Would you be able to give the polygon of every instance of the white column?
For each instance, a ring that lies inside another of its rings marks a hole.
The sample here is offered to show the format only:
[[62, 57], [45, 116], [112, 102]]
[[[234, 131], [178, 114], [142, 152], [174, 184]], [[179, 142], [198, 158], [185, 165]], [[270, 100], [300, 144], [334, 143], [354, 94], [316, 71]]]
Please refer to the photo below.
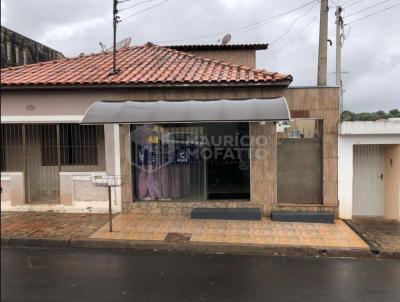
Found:
[[343, 219], [352, 219], [352, 199], [353, 177], [353, 143], [351, 139], [339, 135], [338, 146], [338, 186], [339, 208], [339, 217]]

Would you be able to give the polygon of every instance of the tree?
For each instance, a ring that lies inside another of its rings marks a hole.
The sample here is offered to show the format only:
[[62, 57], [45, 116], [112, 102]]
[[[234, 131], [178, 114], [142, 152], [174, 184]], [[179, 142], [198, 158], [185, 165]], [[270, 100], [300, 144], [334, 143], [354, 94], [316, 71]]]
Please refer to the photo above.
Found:
[[343, 111], [341, 116], [341, 120], [344, 121], [354, 121], [355, 119], [355, 114], [349, 111]]
[[390, 111], [389, 112], [390, 117], [400, 117], [400, 110], [398, 109], [394, 109]]
[[400, 110], [398, 109], [392, 109], [389, 113], [383, 112], [385, 111], [380, 110], [376, 112], [366, 112], [354, 113], [350, 111], [343, 111], [341, 115], [341, 121], [374, 121], [382, 119], [395, 118], [400, 118]]

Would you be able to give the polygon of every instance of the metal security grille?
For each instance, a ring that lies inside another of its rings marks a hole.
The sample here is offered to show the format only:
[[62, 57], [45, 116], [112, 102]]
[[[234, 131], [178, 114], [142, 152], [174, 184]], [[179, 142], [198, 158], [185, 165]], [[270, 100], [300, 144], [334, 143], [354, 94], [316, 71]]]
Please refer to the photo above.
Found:
[[23, 171], [24, 167], [23, 160], [23, 144], [22, 125], [1, 124], [0, 138], [1, 146], [0, 167], [2, 172], [10, 172]]
[[27, 203], [55, 203], [59, 202], [59, 172], [60, 172], [58, 160], [57, 134], [58, 126], [56, 125], [25, 125], [25, 140], [26, 162], [26, 174], [25, 178], [26, 190]]
[[58, 126], [59, 128], [60, 159], [61, 171], [97, 171], [105, 169], [104, 134], [104, 127], [92, 125], [85, 126], [74, 124], [63, 124]]
[[83, 126], [75, 124], [18, 125], [6, 124], [1, 124], [1, 171], [17, 171], [24, 172], [25, 176], [25, 193], [27, 203], [59, 203], [60, 183], [59, 174], [64, 171], [69, 172], [94, 171], [104, 170], [105, 166], [104, 141], [104, 130], [103, 126]]

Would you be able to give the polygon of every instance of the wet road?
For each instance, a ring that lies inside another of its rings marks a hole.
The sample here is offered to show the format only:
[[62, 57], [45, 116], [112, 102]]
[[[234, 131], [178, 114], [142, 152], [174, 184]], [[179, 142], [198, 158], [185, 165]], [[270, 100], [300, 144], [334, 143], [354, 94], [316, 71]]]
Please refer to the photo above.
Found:
[[317, 258], [215, 255], [200, 255], [166, 254], [146, 252], [118, 252], [94, 250], [2, 248], [1, 261], [1, 301], [53, 301], [108, 301], [144, 301], [148, 302], [157, 301], [287, 301], [400, 301], [400, 260], [323, 259]]

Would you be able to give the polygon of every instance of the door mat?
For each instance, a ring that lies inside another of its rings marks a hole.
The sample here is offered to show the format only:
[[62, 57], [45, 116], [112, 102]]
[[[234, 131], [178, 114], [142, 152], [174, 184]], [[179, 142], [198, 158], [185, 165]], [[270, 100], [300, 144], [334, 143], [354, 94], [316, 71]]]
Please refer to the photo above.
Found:
[[190, 241], [192, 233], [168, 233], [164, 239], [165, 242], [186, 242]]

